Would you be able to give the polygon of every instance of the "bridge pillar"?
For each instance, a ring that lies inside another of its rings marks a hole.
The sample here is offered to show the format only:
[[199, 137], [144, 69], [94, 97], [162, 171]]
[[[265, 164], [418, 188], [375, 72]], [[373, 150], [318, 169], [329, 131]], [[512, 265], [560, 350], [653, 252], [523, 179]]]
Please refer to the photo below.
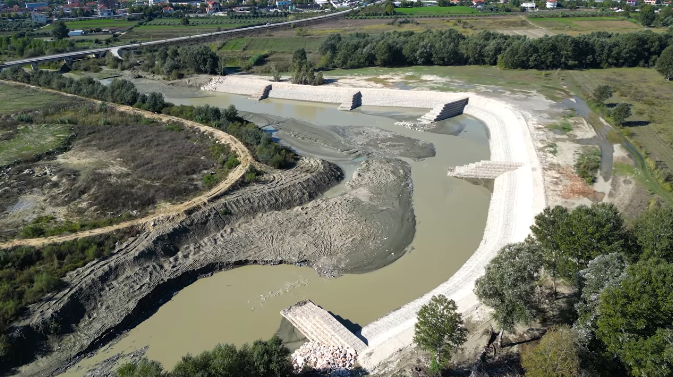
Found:
[[65, 59], [64, 57], [64, 62], [69, 65], [71, 65], [73, 62], [73, 58], [71, 57], [66, 57]]
[[31, 63], [31, 66], [33, 71], [37, 71], [39, 70], [38, 63]]

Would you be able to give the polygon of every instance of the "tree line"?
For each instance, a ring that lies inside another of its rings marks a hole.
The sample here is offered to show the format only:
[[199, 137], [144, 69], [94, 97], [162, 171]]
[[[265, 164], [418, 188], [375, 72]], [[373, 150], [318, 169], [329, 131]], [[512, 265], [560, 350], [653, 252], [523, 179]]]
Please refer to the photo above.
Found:
[[257, 340], [251, 344], [245, 344], [239, 348], [231, 344], [219, 344], [213, 349], [195, 356], [189, 355], [184, 356], [175, 366], [171, 372], [165, 371], [160, 363], [146, 359], [142, 359], [137, 362], [126, 363], [117, 369], [116, 373], [117, 377], [287, 377], [294, 376], [290, 359], [290, 351], [284, 346], [279, 338], [274, 336], [268, 341]]
[[474, 35], [466, 36], [453, 29], [440, 30], [429, 30], [419, 33], [411, 31], [397, 32], [388, 32], [376, 35], [361, 33], [329, 35], [322, 43], [319, 49], [321, 57], [318, 65], [322, 68], [359, 68], [373, 66], [441, 65], [495, 65], [510, 69], [579, 69], [617, 67], [653, 67], [665, 48], [671, 44], [672, 33], [659, 34], [649, 31], [625, 33], [595, 32], [574, 37], [563, 34], [533, 39], [522, 36], [512, 36], [490, 31], [483, 31]]

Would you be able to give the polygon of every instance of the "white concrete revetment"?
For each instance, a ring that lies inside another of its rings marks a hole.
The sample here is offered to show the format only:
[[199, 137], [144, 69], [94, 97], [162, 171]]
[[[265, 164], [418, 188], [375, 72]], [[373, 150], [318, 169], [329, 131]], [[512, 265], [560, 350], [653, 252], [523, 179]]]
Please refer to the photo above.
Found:
[[[475, 282], [483, 274], [487, 265], [502, 247], [510, 243], [523, 241], [529, 233], [535, 216], [544, 209], [546, 202], [541, 166], [531, 135], [532, 131], [520, 112], [507, 103], [472, 93], [448, 93], [425, 91], [410, 91], [389, 89], [349, 88], [324, 86], [316, 87], [296, 85], [285, 83], [274, 83], [268, 97], [318, 102], [339, 103], [346, 94], [359, 90], [362, 94], [362, 105], [423, 108], [432, 108], [439, 104], [454, 101], [467, 96], [470, 100], [463, 113], [481, 120], [487, 125], [490, 136], [491, 161], [512, 162], [522, 165], [518, 169], [506, 172], [496, 178], [483, 238], [479, 247], [465, 264], [447, 281], [428, 293], [364, 327], [361, 334], [368, 346], [360, 355], [360, 363], [370, 371], [402, 349], [412, 345], [417, 312], [432, 296], [441, 294], [455, 300], [461, 312], [467, 313], [479, 303], [473, 291]], [[269, 82], [265, 80], [228, 76], [216, 78], [201, 89], [248, 95], [257, 91]]]

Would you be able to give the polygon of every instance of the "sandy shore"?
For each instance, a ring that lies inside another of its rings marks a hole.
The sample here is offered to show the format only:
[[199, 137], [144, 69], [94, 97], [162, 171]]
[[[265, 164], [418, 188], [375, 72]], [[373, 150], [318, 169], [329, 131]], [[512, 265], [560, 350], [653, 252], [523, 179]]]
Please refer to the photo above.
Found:
[[[268, 97], [331, 103], [339, 103], [351, 93], [361, 91], [363, 105], [428, 108], [468, 96], [470, 101], [464, 112], [483, 121], [489, 129], [490, 139], [491, 160], [518, 162], [524, 165], [517, 170], [503, 174], [495, 180], [484, 236], [479, 247], [468, 261], [448, 280], [430, 292], [364, 327], [361, 334], [368, 344], [367, 350], [361, 355], [360, 363], [372, 372], [378, 365], [395, 354], [401, 349], [411, 346], [413, 341], [413, 328], [418, 310], [434, 295], [442, 294], [454, 299], [463, 313], [469, 313], [479, 302], [473, 292], [475, 280], [483, 275], [486, 266], [502, 247], [510, 243], [523, 241], [530, 231], [535, 215], [542, 211], [546, 204], [545, 190], [540, 161], [531, 136], [533, 130], [519, 110], [504, 102], [484, 97], [474, 93], [445, 93], [426, 91], [408, 91], [389, 89], [355, 88], [330, 86], [318, 87], [302, 86], [285, 83], [272, 83], [273, 87]], [[215, 79], [201, 89], [238, 94], [254, 94], [270, 82], [259, 78], [229, 76]]]

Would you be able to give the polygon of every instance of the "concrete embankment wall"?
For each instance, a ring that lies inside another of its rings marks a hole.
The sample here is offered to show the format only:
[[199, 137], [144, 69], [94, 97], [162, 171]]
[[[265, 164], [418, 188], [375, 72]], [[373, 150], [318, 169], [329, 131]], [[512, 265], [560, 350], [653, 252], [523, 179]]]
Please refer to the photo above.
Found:
[[367, 341], [369, 347], [361, 358], [361, 363], [368, 368], [372, 368], [393, 355], [397, 351], [412, 344], [417, 311], [435, 295], [444, 295], [456, 301], [460, 311], [465, 313], [479, 304], [473, 292], [476, 279], [483, 275], [486, 266], [502, 247], [510, 243], [523, 241], [530, 231], [530, 227], [534, 221], [534, 216], [543, 210], [546, 204], [540, 165], [528, 125], [520, 113], [505, 103], [470, 94], [470, 104], [465, 108], [465, 113], [483, 121], [489, 127], [491, 156], [492, 161], [506, 161], [522, 163], [522, 167], [514, 171], [508, 172], [495, 179], [493, 192], [490, 204], [483, 238], [479, 247], [466, 263], [447, 281], [423, 296], [371, 323], [364, 327], [361, 334]]
[[[370, 369], [392, 356], [395, 352], [412, 344], [417, 311], [434, 296], [441, 294], [455, 300], [463, 314], [479, 304], [473, 290], [476, 279], [483, 275], [486, 266], [502, 247], [510, 243], [523, 241], [530, 231], [535, 216], [544, 209], [546, 202], [540, 163], [533, 143], [532, 130], [518, 110], [503, 102], [483, 97], [473, 93], [445, 93], [426, 91], [407, 91], [390, 89], [348, 88], [326, 86], [316, 87], [274, 83], [269, 97], [318, 102], [339, 103], [346, 93], [358, 89], [362, 95], [362, 105], [419, 108], [430, 108], [469, 97], [469, 103], [464, 109], [464, 113], [479, 119], [488, 126], [490, 137], [489, 143], [492, 161], [521, 163], [521, 168], [507, 172], [495, 179], [484, 235], [481, 244], [467, 262], [448, 280], [425, 295], [365, 326], [361, 333], [368, 346], [360, 358], [361, 364]], [[261, 86], [269, 82], [253, 78], [249, 83], [244, 77], [216, 78], [202, 89], [235, 93], [236, 87]], [[452, 245], [444, 245], [449, 251]]]
[[[431, 108], [451, 102], [462, 100], [466, 97], [465, 93], [445, 93], [426, 91], [409, 91], [390, 89], [366, 88], [354, 88], [330, 86], [331, 85], [317, 86], [298, 85], [282, 82], [274, 82], [267, 98], [272, 98], [316, 102], [341, 104], [356, 91], [361, 92], [361, 106], [370, 106], [400, 107], [409, 108]], [[215, 91], [250, 96], [260, 92], [265, 86], [269, 85], [270, 81], [250, 77], [233, 76], [217, 77], [201, 88], [207, 91]]]

